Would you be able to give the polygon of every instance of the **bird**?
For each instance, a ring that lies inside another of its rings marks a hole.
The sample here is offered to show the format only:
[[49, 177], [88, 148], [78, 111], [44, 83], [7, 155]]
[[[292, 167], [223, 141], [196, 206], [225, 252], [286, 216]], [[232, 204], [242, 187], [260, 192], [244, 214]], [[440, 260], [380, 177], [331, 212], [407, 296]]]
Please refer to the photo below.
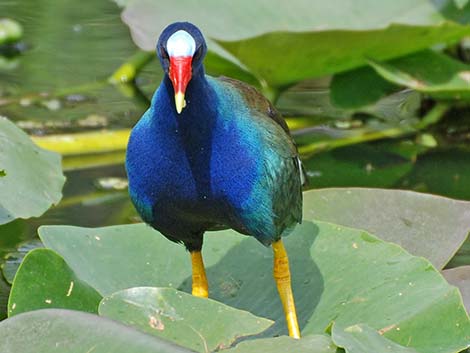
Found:
[[300, 339], [300, 334], [292, 288], [288, 256], [281, 237], [289, 234], [302, 219], [302, 168], [297, 149], [284, 119], [269, 101], [255, 87], [231, 78], [206, 76], [203, 61], [208, 49], [200, 29], [188, 22], [176, 22], [167, 26], [161, 33], [156, 46], [156, 52], [164, 72], [163, 79], [153, 95], [150, 106], [131, 131], [126, 153], [126, 166], [130, 197], [142, 220], [172, 241], [184, 244], [190, 255], [192, 267], [192, 295], [207, 298], [209, 293], [202, 253], [204, 233], [211, 229], [230, 228], [244, 235], [252, 236], [265, 246], [273, 246], [273, 274], [284, 311], [289, 335]]

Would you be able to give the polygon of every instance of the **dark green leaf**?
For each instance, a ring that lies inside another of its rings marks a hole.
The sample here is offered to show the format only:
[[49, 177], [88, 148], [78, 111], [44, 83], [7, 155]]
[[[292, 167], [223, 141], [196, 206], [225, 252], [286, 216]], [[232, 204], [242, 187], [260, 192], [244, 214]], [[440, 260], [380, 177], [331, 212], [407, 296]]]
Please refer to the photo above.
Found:
[[447, 149], [437, 149], [429, 152], [419, 157], [411, 173], [403, 181], [403, 185], [407, 188], [412, 188], [418, 191], [436, 194], [454, 198], [470, 200], [470, 171], [470, 151], [463, 149], [453, 148]]
[[309, 186], [313, 188], [353, 186], [356, 187], [360, 186], [379, 187], [392, 187], [413, 169], [413, 163], [408, 159], [406, 159], [396, 153], [392, 153], [384, 148], [374, 145], [367, 145], [363, 144], [346, 147], [315, 155], [303, 162], [304, 163], [309, 181]]
[[358, 109], [373, 104], [382, 98], [397, 90], [397, 86], [384, 79], [369, 66], [359, 68], [335, 75], [331, 83], [331, 99], [334, 105], [347, 109]]

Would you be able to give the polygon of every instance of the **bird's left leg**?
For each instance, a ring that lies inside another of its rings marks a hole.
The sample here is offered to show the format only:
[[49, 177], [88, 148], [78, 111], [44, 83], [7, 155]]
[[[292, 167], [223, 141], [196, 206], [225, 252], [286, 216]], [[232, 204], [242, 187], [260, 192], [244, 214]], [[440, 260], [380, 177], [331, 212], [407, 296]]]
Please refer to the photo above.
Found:
[[288, 328], [289, 336], [296, 338], [300, 338], [300, 334], [293, 295], [291, 285], [291, 278], [287, 253], [281, 239], [272, 244], [274, 255], [274, 278], [275, 278], [279, 294], [283, 307]]
[[191, 256], [192, 266], [192, 295], [199, 297], [208, 298], [208, 285], [202, 255], [201, 250], [197, 251], [190, 251]]

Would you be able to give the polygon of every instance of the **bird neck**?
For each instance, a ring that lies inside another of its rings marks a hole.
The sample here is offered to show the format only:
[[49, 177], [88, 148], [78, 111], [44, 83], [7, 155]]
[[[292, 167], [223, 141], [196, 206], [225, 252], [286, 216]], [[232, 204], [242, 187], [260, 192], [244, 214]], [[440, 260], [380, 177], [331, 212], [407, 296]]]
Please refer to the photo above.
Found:
[[172, 111], [166, 111], [165, 114], [158, 114], [160, 119], [165, 119], [165, 123], [178, 129], [187, 142], [197, 144], [200, 139], [206, 138], [210, 135], [217, 116], [217, 96], [213, 89], [207, 80], [202, 68], [193, 75], [187, 87], [185, 94], [186, 105], [180, 114], [177, 114], [174, 105], [174, 89], [169, 78], [166, 74], [163, 81], [163, 90], [162, 94], [159, 98], [159, 102], [155, 102], [155, 106], [161, 105], [163, 99], [167, 103], [163, 106]]

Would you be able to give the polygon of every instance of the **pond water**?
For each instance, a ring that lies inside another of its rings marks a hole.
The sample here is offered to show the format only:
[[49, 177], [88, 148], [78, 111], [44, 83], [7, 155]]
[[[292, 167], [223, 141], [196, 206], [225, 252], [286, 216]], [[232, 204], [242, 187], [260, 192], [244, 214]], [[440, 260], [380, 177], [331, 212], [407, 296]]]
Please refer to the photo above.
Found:
[[[118, 87], [106, 84], [107, 77], [136, 51], [127, 27], [120, 21], [120, 10], [114, 2], [106, 0], [1, 0], [0, 5], [0, 17], [9, 17], [21, 23], [24, 29], [23, 53], [15, 58], [10, 58], [8, 67], [0, 67], [0, 114], [8, 117], [33, 134], [43, 134], [51, 132], [70, 132], [100, 128], [130, 128], [139, 118], [148, 105], [148, 100], [161, 78], [161, 72], [155, 60], [146, 66], [138, 78], [136, 87]], [[466, 125], [451, 120], [430, 131], [439, 144], [439, 148], [429, 148], [414, 137], [396, 142], [385, 141], [345, 147], [316, 155], [305, 161], [310, 181], [309, 187], [359, 186], [403, 188], [470, 200], [470, 156], [468, 126], [468, 117], [458, 117], [467, 120]], [[110, 177], [125, 178], [125, 171], [121, 163], [106, 166], [68, 171], [63, 202], [38, 219], [16, 222], [0, 229], [0, 257], [15, 249], [20, 242], [33, 238], [40, 224], [67, 224], [92, 227], [131, 222], [137, 218], [125, 190], [107, 190], [99, 186], [99, 181]], [[351, 120], [344, 120], [350, 113], [332, 111], [326, 89], [307, 86], [294, 88], [279, 100], [280, 109], [286, 114], [307, 116], [314, 121], [331, 123], [329, 128], [319, 127], [315, 133], [319, 136], [326, 130], [331, 136], [362, 122], [360, 114]], [[60, 98], [40, 97], [46, 92], [60, 92]], [[324, 119], [326, 112], [343, 120]], [[310, 138], [314, 135], [300, 135], [297, 139]], [[122, 153], [115, 158], [122, 160]]]

